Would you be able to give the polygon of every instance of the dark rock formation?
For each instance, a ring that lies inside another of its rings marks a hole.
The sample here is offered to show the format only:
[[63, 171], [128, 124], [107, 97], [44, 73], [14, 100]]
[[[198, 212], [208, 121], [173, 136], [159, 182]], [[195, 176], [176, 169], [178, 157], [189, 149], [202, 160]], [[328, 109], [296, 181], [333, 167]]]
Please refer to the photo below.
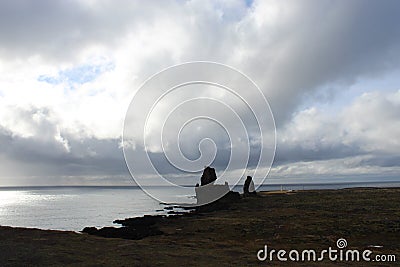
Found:
[[159, 221], [164, 220], [165, 216], [160, 215], [154, 216], [145, 215], [144, 217], [132, 218], [127, 219], [123, 220], [117, 220], [113, 222], [123, 226], [119, 228], [113, 227], [105, 227], [98, 229], [95, 227], [87, 227], [82, 230], [83, 233], [109, 238], [115, 238], [132, 239], [136, 240], [141, 239], [148, 236], [161, 235], [164, 233], [154, 225]]
[[244, 195], [248, 195], [249, 193], [249, 188], [252, 178], [251, 176], [247, 176], [247, 177], [243, 186], [243, 191]]
[[114, 223], [122, 225], [120, 228], [114, 227], [105, 227], [101, 228], [91, 227], [85, 227], [81, 232], [97, 236], [108, 238], [118, 238], [138, 240], [150, 236], [165, 234], [157, 227], [168, 220], [178, 219], [182, 216], [201, 216], [201, 213], [206, 212], [210, 212], [223, 209], [229, 209], [233, 203], [238, 202], [241, 198], [239, 193], [230, 191], [224, 196], [216, 201], [202, 206], [194, 207], [180, 207], [176, 206], [176, 208], [181, 208], [185, 210], [192, 210], [191, 212], [187, 212], [170, 210], [168, 214], [173, 214], [176, 216], [156, 215], [145, 215], [142, 217], [129, 218], [121, 220], [115, 220]]
[[[244, 196], [255, 195], [256, 193], [255, 191], [251, 191], [251, 193], [249, 189], [252, 182], [252, 178], [251, 176], [247, 176], [247, 177], [243, 186], [243, 192]], [[254, 183], [253, 186], [254, 188]]]
[[201, 177], [201, 186], [203, 186], [214, 182], [217, 178], [216, 174], [215, 169], [208, 166], [208, 167], [205, 168]]
[[[156, 215], [146, 215], [142, 217], [130, 218], [122, 220], [115, 220], [114, 223], [122, 225], [120, 228], [114, 227], [105, 227], [98, 229], [95, 227], [87, 227], [82, 230], [83, 233], [109, 238], [113, 238], [134, 239], [134, 240], [141, 239], [145, 237], [165, 234], [157, 227], [168, 218], [169, 220], [173, 219], [177, 219], [183, 216], [201, 216], [201, 212], [209, 212], [224, 209], [229, 209], [233, 203], [237, 202], [242, 198], [238, 192], [229, 191], [229, 187], [227, 183], [224, 185], [216, 185], [212, 184], [217, 180], [215, 169], [210, 167], [206, 167], [201, 177], [201, 186], [209, 185], [213, 188], [217, 188], [220, 186], [224, 186], [228, 189], [224, 192], [222, 197], [215, 201], [201, 206], [182, 207], [176, 206], [172, 206], [170, 205], [163, 208], [168, 211], [167, 214], [172, 214], [176, 216]], [[248, 193], [249, 184], [247, 186], [247, 191]], [[207, 190], [207, 186], [202, 188]], [[188, 213], [187, 210], [191, 210]], [[164, 205], [168, 204], [162, 203]]]
[[229, 192], [219, 199], [215, 201], [205, 205], [199, 206], [196, 207], [196, 211], [199, 212], [209, 212], [218, 210], [229, 209], [233, 203], [239, 202], [241, 198], [239, 192], [229, 191]]
[[129, 218], [121, 220], [114, 220], [113, 223], [118, 224], [119, 224], [126, 227], [141, 228], [152, 226], [158, 222], [164, 220], [166, 216], [164, 215], [144, 215], [143, 217], [139, 217]]
[[93, 235], [109, 238], [115, 238], [132, 239], [136, 240], [141, 239], [145, 237], [155, 235], [159, 235], [163, 234], [163, 232], [157, 229], [149, 228], [143, 228], [137, 229], [129, 227], [123, 227], [119, 228], [111, 227], [105, 227], [98, 229], [95, 227], [87, 227], [82, 230], [83, 233], [87, 233]]

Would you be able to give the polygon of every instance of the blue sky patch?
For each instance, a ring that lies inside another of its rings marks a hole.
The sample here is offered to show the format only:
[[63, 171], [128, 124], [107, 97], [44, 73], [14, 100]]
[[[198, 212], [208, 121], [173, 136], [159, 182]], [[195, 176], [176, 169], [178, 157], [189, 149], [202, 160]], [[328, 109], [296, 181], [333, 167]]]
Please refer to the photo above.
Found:
[[247, 7], [251, 7], [254, 1], [255, 0], [245, 0], [246, 4]]
[[38, 77], [38, 81], [47, 83], [55, 85], [58, 84], [65, 83], [72, 87], [76, 84], [84, 84], [90, 82], [94, 80], [103, 73], [114, 69], [115, 67], [114, 63], [108, 62], [104, 64], [86, 64], [80, 65], [76, 67], [62, 70], [59, 71], [57, 75], [53, 76], [49, 75], [41, 75]]

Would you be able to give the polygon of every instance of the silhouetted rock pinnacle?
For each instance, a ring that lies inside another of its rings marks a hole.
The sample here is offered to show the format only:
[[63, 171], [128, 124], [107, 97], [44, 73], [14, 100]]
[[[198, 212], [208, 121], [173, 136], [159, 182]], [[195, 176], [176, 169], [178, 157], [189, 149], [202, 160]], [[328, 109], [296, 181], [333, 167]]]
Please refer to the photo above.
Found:
[[203, 172], [203, 173], [201, 177], [201, 186], [203, 186], [214, 182], [217, 178], [216, 174], [215, 169], [210, 167], [206, 167]]

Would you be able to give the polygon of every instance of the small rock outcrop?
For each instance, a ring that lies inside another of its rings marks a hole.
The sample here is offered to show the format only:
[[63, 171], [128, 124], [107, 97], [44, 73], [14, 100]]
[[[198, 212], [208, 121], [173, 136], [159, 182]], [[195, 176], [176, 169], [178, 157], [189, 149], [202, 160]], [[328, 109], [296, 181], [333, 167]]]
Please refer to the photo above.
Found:
[[98, 229], [95, 227], [87, 227], [82, 230], [83, 233], [109, 238], [115, 238], [132, 239], [136, 240], [141, 239], [148, 236], [161, 235], [164, 233], [156, 227], [156, 223], [160, 221], [164, 220], [165, 216], [153, 216], [145, 215], [144, 217], [132, 218], [127, 219], [123, 220], [117, 220], [113, 222], [123, 226], [119, 228], [113, 227], [105, 227]]

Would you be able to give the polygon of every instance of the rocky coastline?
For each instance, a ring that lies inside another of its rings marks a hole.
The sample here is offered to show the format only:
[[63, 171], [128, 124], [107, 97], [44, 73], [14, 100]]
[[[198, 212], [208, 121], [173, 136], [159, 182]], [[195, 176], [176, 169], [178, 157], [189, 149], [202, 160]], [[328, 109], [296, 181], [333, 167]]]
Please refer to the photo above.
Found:
[[[220, 210], [229, 209], [231, 205], [238, 202], [243, 197], [237, 192], [230, 191], [220, 199], [214, 202], [205, 205], [193, 207], [185, 207], [173, 205], [168, 205], [163, 209], [168, 210], [167, 215], [144, 215], [143, 217], [139, 217], [122, 219], [117, 219], [112, 223], [121, 225], [121, 227], [104, 227], [100, 228], [92, 227], [86, 227], [80, 232], [107, 238], [119, 238], [137, 240], [150, 236], [161, 235], [165, 233], [156, 226], [163, 223], [171, 217], [170, 215], [177, 216], [194, 216], [209, 212]], [[176, 209], [182, 209], [187, 211], [176, 211]]]
[[[182, 215], [172, 216], [149, 216], [116, 220], [122, 227], [122, 231], [96, 229], [96, 234], [70, 232], [8, 227], [0, 226], [0, 266], [217, 266], [259, 266], [270, 262], [260, 262], [257, 258], [257, 252], [265, 246], [275, 249], [311, 249], [320, 250], [336, 246], [336, 241], [340, 238], [347, 239], [347, 248], [363, 250], [369, 249], [375, 254], [395, 254], [400, 261], [400, 207], [400, 188], [350, 188], [352, 189], [257, 192], [257, 196], [242, 197], [226, 205], [208, 207]], [[296, 262], [300, 266], [338, 266], [338, 262], [325, 260], [321, 262]], [[274, 266], [288, 266], [288, 262], [273, 261]], [[360, 266], [360, 262], [345, 262], [345, 266]], [[370, 262], [367, 266], [384, 266]], [[399, 262], [384, 265], [391, 266]]]

